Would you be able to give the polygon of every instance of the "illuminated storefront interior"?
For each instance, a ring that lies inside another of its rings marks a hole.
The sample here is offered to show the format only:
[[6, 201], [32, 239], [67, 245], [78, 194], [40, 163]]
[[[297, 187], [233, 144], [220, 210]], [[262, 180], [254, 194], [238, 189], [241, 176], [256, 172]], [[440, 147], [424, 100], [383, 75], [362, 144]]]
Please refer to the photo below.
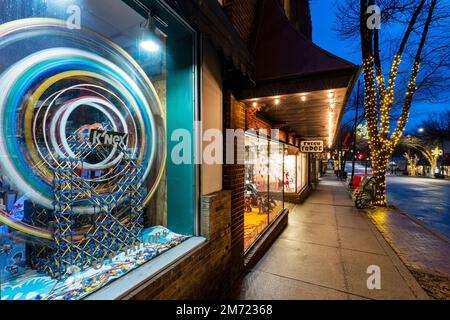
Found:
[[244, 227], [244, 248], [246, 252], [279, 216], [285, 208], [285, 195], [290, 194], [296, 195], [307, 188], [308, 181], [307, 176], [307, 155], [299, 152], [298, 148], [280, 141], [272, 141], [266, 137], [251, 134], [247, 134], [245, 141], [245, 204]]

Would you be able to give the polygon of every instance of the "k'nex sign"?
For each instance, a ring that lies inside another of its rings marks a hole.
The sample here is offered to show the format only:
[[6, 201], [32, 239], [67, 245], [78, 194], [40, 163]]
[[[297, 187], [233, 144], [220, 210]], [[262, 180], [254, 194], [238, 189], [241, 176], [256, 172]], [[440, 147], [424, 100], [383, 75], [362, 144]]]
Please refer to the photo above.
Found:
[[89, 138], [89, 143], [96, 145], [106, 145], [124, 148], [128, 145], [128, 140], [129, 134], [123, 133], [108, 131], [99, 130], [95, 129], [96, 130], [91, 130]]

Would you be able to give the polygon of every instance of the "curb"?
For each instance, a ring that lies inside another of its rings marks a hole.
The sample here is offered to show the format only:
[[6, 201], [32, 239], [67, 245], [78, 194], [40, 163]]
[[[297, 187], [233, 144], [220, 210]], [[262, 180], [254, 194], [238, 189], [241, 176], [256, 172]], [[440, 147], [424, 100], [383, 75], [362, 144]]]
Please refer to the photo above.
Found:
[[386, 208], [391, 209], [392, 209], [398, 213], [405, 216], [406, 217], [426, 230], [435, 236], [447, 243], [450, 244], [450, 239], [449, 239], [438, 231], [433, 229], [427, 225], [422, 221], [413, 216], [404, 210], [393, 205], [390, 205]]

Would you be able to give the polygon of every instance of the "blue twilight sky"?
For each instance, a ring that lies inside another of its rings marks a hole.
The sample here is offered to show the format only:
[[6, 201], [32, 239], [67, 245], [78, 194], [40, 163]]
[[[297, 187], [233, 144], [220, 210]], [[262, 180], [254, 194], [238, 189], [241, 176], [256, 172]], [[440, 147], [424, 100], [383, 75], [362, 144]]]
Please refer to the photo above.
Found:
[[[336, 18], [336, 7], [334, 6], [335, 0], [310, 0], [313, 28], [313, 41], [318, 45], [336, 55], [356, 64], [361, 64], [361, 53], [359, 40], [354, 42], [347, 40], [339, 39], [337, 32], [334, 29]], [[427, 119], [429, 113], [436, 113], [445, 110], [450, 110], [450, 104], [415, 103], [412, 108], [410, 120], [407, 127], [407, 131], [416, 129], [422, 120]], [[449, 2], [450, 6], [450, 0], [444, 0]], [[349, 117], [352, 115], [345, 115]], [[450, 87], [449, 92], [450, 95]]]

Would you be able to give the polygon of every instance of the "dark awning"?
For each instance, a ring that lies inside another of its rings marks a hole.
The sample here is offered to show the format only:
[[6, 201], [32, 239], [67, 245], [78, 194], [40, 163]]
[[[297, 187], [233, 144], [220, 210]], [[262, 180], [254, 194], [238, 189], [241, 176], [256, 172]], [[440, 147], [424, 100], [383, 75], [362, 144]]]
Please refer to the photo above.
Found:
[[254, 79], [258, 82], [263, 81], [302, 77], [319, 73], [346, 70], [355, 72], [359, 67], [347, 61], [336, 56], [314, 44], [296, 28], [291, 24], [277, 0], [263, 0], [261, 3], [260, 12], [253, 37], [253, 43], [251, 51], [255, 65]]
[[[313, 43], [291, 24], [278, 0], [261, 0], [257, 15], [255, 31], [251, 40], [251, 55], [254, 61], [255, 69], [253, 78], [256, 82], [256, 86], [237, 90], [236, 95], [238, 99], [263, 106], [261, 113], [279, 123], [286, 123], [288, 128], [296, 132], [298, 137], [303, 138], [316, 137], [333, 141], [345, 106], [352, 91], [359, 74], [360, 67], [336, 56], [319, 47]], [[329, 113], [330, 105], [333, 105], [334, 111], [331, 120]]]

